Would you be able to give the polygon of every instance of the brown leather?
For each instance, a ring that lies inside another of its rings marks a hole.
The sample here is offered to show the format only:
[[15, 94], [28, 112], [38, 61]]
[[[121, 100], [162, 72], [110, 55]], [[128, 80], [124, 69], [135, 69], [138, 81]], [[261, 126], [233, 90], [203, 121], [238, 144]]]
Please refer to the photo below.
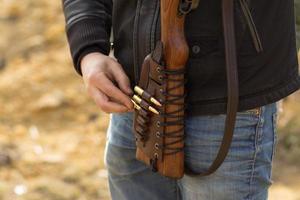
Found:
[[[145, 58], [142, 68], [138, 85], [147, 93], [142, 95], [141, 109], [135, 111], [134, 124], [134, 132], [136, 136], [137, 152], [137, 158], [154, 168], [163, 175], [174, 178], [182, 178], [184, 167], [186, 174], [193, 176], [206, 176], [216, 171], [223, 162], [226, 157], [230, 147], [233, 136], [239, 99], [237, 64], [234, 19], [234, 0], [222, 0], [222, 7], [223, 29], [225, 45], [225, 53], [227, 77], [227, 89], [228, 93], [227, 112], [225, 123], [224, 136], [215, 160], [207, 170], [203, 172], [194, 172], [187, 166], [183, 166], [184, 161], [183, 156], [183, 141], [180, 134], [168, 140], [163, 136], [173, 131], [179, 130], [179, 134], [184, 132], [183, 123], [173, 118], [170, 122], [160, 113], [172, 113], [177, 108], [176, 104], [168, 105], [164, 104], [160, 107], [154, 107], [159, 111], [159, 115], [150, 112], [147, 109], [151, 103], [149, 101], [151, 96], [156, 98], [161, 102], [166, 102], [171, 99], [162, 94], [167, 91], [172, 90], [176, 83], [165, 81], [163, 75], [162, 71], [169, 70], [180, 72], [183, 66], [178, 63], [184, 64], [188, 50], [186, 43], [183, 39], [183, 26], [184, 18], [178, 17], [175, 10], [171, 10], [167, 5], [175, 5], [176, 0], [161, 0], [161, 6], [165, 12], [169, 12], [168, 15], [162, 12], [162, 43], [158, 43], [154, 51]], [[178, 149], [172, 156], [168, 156], [166, 145], [171, 144], [173, 150]], [[180, 95], [184, 91], [183, 84], [176, 90]], [[171, 126], [161, 126], [161, 124], [174, 123], [176, 124], [175, 128]], [[177, 37], [173, 40], [169, 40], [174, 32]], [[176, 116], [183, 116], [184, 111], [180, 111]], [[177, 30], [173, 28], [175, 22], [179, 28]], [[177, 18], [174, 22], [171, 22], [172, 17]], [[184, 76], [179, 76], [181, 83]], [[164, 61], [164, 66], [161, 62]], [[173, 147], [173, 142], [176, 148]], [[177, 47], [181, 45], [181, 48]]]
[[222, 142], [217, 155], [215, 159], [207, 171], [198, 173], [191, 171], [186, 165], [186, 173], [190, 175], [205, 176], [213, 173], [218, 169], [225, 159], [228, 153], [231, 143], [234, 131], [237, 109], [238, 108], [239, 96], [237, 65], [236, 45], [235, 38], [234, 13], [234, 0], [222, 0], [222, 8], [223, 26], [223, 30], [225, 45], [226, 68], [227, 74], [227, 89], [228, 93], [227, 112], [224, 135]]
[[[163, 46], [161, 42], [158, 42], [153, 52], [146, 57], [142, 65], [140, 79], [137, 85], [146, 92], [139, 95], [142, 100], [138, 103], [141, 109], [135, 111], [134, 122], [134, 132], [136, 137], [137, 151], [136, 158], [151, 166], [154, 171], [157, 171], [163, 175], [174, 178], [181, 178], [184, 173], [184, 162], [182, 157], [177, 162], [182, 166], [181, 170], [177, 170], [179, 165], [173, 162], [166, 162], [167, 159], [177, 154], [183, 154], [182, 150], [184, 150], [174, 146], [179, 143], [183, 143], [183, 136], [184, 134], [183, 123], [176, 122], [178, 118], [173, 118], [169, 119], [168, 113], [166, 113], [167, 100], [166, 91], [167, 85], [175, 75], [180, 82], [184, 83], [184, 77], [181, 71], [167, 71], [167, 67], [163, 65]], [[172, 127], [182, 127], [180, 130], [173, 133], [166, 131], [166, 127]], [[151, 96], [161, 102], [162, 106], [155, 105], [150, 101]], [[158, 110], [160, 114], [158, 115], [151, 112], [147, 109], [150, 105], [151, 106]], [[171, 166], [173, 170], [165, 170], [169, 167], [164, 166]], [[147, 113], [146, 117], [140, 112]], [[184, 88], [184, 85], [179, 86]], [[183, 98], [179, 101], [183, 101], [184, 95]], [[180, 75], [182, 78], [178, 79]], [[167, 73], [173, 73], [171, 75]]]
[[[150, 112], [147, 109], [150, 104], [149, 102], [142, 100], [141, 104], [142, 110], [135, 110], [134, 125], [134, 130], [136, 138], [136, 143], [138, 148], [149, 158], [146, 163], [150, 164], [150, 160], [153, 160], [157, 158], [161, 161], [163, 158], [162, 149], [160, 148], [163, 144], [163, 138], [156, 136], [164, 132], [163, 127], [158, 125], [157, 122], [163, 123], [165, 119], [161, 116]], [[162, 57], [162, 50], [160, 45], [157, 45], [153, 53], [148, 55], [145, 59], [142, 66], [140, 79], [138, 85], [140, 87], [148, 93], [149, 95], [142, 95], [143, 98], [150, 100], [149, 94], [162, 102], [166, 98], [161, 94], [161, 89], [165, 90], [166, 85], [159, 82], [159, 78], [160, 74], [155, 70], [158, 66], [161, 70], [163, 67], [156, 61], [160, 61]], [[160, 107], [157, 106], [154, 108], [163, 113], [165, 106]], [[147, 128], [143, 128], [145, 124], [144, 121], [147, 122]], [[140, 136], [141, 133], [144, 134], [144, 138]], [[155, 106], [151, 104], [152, 108]], [[147, 113], [147, 116], [144, 114]]]

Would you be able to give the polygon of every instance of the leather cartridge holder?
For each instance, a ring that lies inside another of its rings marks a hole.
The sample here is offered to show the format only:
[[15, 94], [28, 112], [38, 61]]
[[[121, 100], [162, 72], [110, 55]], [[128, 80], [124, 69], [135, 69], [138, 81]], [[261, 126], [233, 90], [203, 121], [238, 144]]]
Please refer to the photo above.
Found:
[[[183, 159], [182, 162], [182, 172], [162, 172], [158, 167], [162, 163], [165, 156], [172, 155], [178, 153], [182, 153], [183, 145], [178, 147], [178, 144], [183, 143], [184, 135], [183, 121], [185, 117], [182, 115], [172, 116], [172, 113], [165, 113], [168, 94], [166, 94], [166, 90], [168, 81], [175, 82], [175, 87], [171, 88], [172, 91], [184, 87], [184, 69], [168, 71], [163, 64], [163, 46], [161, 42], [157, 42], [155, 50], [145, 58], [141, 70], [138, 86], [145, 92], [139, 96], [143, 100], [139, 102], [140, 109], [135, 109], [134, 123], [133, 126], [136, 139], [136, 143], [138, 150], [145, 154], [144, 158], [150, 158], [141, 160], [150, 166], [151, 166], [153, 171], [158, 171], [162, 174], [169, 177], [178, 178], [183, 175]], [[177, 110], [177, 114], [184, 110], [184, 95], [182, 96], [173, 96], [168, 103], [175, 103], [179, 106], [180, 110]], [[177, 128], [171, 132], [166, 132], [166, 126], [176, 126]], [[161, 103], [161, 106], [156, 105], [149, 99], [152, 97]], [[159, 112], [155, 113], [149, 110], [149, 105]], [[169, 138], [173, 138], [172, 142], [165, 142]], [[171, 166], [175, 169], [175, 165]]]

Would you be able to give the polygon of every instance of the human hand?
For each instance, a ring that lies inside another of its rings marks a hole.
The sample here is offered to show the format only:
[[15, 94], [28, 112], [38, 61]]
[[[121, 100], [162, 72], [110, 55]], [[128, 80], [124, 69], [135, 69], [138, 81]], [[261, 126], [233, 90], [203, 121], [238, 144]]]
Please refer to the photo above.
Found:
[[133, 93], [130, 87], [130, 82], [128, 78], [123, 70], [121, 65], [113, 58], [97, 52], [85, 55], [81, 61], [81, 69], [84, 82], [86, 89], [88, 93], [93, 99], [98, 107], [103, 111], [107, 113], [121, 113], [133, 110], [133, 104], [130, 97]]

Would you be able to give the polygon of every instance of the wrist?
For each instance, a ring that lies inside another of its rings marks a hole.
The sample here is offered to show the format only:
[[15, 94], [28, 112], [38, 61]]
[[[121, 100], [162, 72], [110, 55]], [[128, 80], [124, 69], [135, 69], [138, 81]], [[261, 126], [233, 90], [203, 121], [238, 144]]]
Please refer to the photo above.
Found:
[[93, 53], [97, 53], [102, 54], [101, 52], [102, 52], [100, 48], [96, 45], [87, 47], [80, 53], [76, 63], [75, 68], [78, 74], [82, 76], [82, 64], [83, 58], [84, 58], [88, 55]]
[[82, 57], [81, 61], [80, 62], [80, 70], [83, 76], [87, 70], [87, 68], [94, 66], [96, 65], [93, 63], [99, 62], [99, 58], [100, 59], [105, 56], [107, 56], [99, 52], [91, 52]]

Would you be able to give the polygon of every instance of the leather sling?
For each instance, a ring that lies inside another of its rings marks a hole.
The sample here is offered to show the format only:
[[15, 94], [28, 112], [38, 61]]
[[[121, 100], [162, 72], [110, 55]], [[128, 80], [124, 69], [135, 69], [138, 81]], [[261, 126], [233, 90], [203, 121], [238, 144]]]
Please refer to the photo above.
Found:
[[227, 108], [227, 114], [225, 122], [225, 126], [223, 139], [217, 155], [214, 161], [208, 169], [207, 171], [200, 173], [196, 173], [191, 170], [185, 165], [187, 175], [205, 176], [213, 173], [218, 169], [225, 159], [228, 153], [231, 143], [234, 131], [237, 109], [238, 109], [239, 95], [237, 65], [237, 58], [236, 47], [235, 34], [234, 11], [234, 0], [222, 0], [222, 11], [223, 31], [225, 46], [226, 73], [227, 77], [227, 89], [228, 93]]

